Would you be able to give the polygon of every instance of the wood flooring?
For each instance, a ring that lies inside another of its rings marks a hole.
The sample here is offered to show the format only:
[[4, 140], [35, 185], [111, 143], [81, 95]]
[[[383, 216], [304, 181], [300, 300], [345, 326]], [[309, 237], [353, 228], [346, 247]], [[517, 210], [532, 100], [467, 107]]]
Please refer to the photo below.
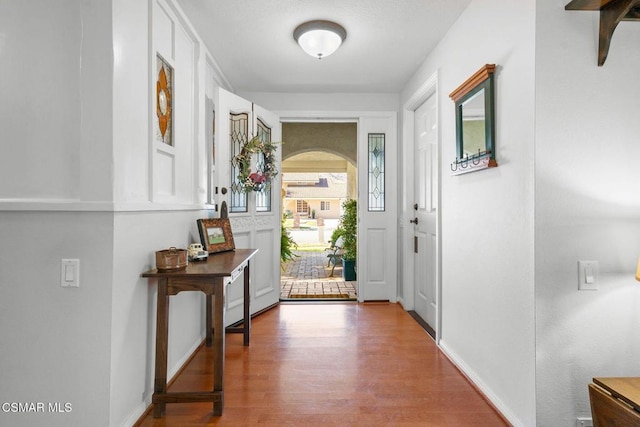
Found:
[[[165, 418], [153, 419], [151, 412], [137, 424], [141, 426], [251, 426], [504, 426], [509, 425], [438, 349], [434, 342], [418, 324], [399, 304], [383, 303], [362, 304], [350, 303], [282, 304], [252, 320], [251, 347], [242, 347], [242, 334], [227, 334], [225, 377], [225, 405], [222, 417], [213, 417], [211, 403], [168, 404]], [[207, 390], [212, 388], [212, 351], [202, 346], [169, 389], [175, 391]]]

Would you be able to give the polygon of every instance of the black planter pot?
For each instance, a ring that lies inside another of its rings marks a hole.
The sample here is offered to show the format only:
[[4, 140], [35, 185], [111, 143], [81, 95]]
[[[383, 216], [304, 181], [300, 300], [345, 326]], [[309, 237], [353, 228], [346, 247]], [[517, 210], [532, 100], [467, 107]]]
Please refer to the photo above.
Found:
[[356, 272], [355, 268], [356, 261], [354, 260], [345, 260], [343, 257], [342, 261], [343, 267], [342, 274], [344, 282], [345, 281], [355, 281], [356, 279]]

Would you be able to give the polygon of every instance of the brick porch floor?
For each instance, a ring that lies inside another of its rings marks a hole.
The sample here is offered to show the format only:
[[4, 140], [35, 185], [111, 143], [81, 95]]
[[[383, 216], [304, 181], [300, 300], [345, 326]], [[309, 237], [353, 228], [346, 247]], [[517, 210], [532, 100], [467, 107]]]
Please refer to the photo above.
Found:
[[298, 299], [294, 295], [314, 295], [347, 294], [354, 300], [357, 296], [357, 282], [347, 281], [342, 280], [342, 265], [335, 266], [334, 277], [330, 277], [331, 271], [331, 267], [327, 267], [328, 258], [327, 257], [328, 252], [310, 252], [298, 251], [296, 259], [287, 263], [281, 277], [281, 299]]

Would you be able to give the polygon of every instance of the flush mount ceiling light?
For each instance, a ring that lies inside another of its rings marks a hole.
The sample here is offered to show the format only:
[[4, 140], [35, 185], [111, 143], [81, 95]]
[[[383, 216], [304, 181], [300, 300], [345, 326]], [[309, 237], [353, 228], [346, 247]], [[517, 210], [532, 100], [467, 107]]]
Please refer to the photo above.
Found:
[[293, 37], [303, 50], [310, 55], [316, 58], [321, 59], [330, 55], [335, 52], [346, 38], [347, 34], [345, 29], [338, 24], [330, 21], [322, 20], [314, 20], [299, 25], [293, 32]]

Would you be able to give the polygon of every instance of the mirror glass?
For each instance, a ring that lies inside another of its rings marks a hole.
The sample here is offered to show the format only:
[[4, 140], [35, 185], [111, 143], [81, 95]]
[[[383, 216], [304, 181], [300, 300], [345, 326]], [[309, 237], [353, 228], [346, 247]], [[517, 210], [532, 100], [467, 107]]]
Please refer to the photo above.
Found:
[[486, 128], [485, 121], [486, 117], [485, 110], [485, 89], [483, 88], [460, 105], [462, 120], [462, 153], [459, 153], [461, 158], [473, 156], [485, 151], [486, 147]]

